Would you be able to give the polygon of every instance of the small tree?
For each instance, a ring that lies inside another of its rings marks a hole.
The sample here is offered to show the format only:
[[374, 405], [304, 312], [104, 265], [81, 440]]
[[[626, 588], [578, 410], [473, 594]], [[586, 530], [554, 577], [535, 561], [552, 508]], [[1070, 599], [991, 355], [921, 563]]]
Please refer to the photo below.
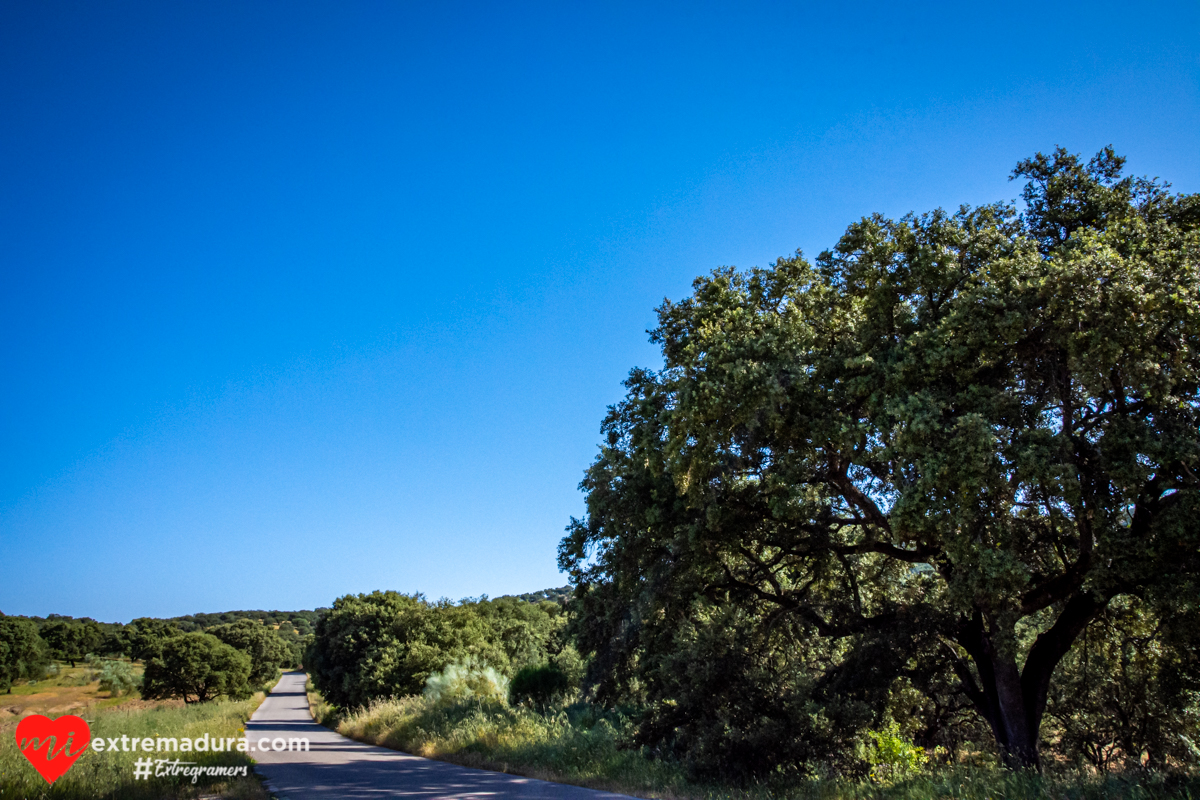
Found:
[[251, 661], [250, 683], [256, 687], [262, 686], [276, 679], [280, 667], [291, 660], [293, 654], [287, 643], [273, 630], [252, 620], [240, 619], [233, 623], [215, 626], [206, 631], [222, 641], [249, 656]]
[[250, 695], [251, 658], [209, 634], [193, 632], [179, 635], [162, 641], [159, 655], [147, 662], [141, 693], [145, 699], [182, 698], [186, 703], [205, 702], [223, 695], [232, 698], [243, 698]]
[[39, 636], [37, 625], [32, 621], [8, 617], [0, 615], [0, 688], [11, 694], [12, 683], [16, 680], [28, 680], [40, 678], [50, 663], [46, 645]]

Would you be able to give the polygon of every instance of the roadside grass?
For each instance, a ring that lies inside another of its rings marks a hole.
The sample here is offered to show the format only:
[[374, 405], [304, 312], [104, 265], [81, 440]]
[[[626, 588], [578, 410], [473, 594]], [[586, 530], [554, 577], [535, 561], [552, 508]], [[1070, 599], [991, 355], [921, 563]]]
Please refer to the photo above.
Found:
[[[10, 725], [0, 744], [0, 800], [37, 800], [55, 798], [70, 800], [179, 800], [200, 796], [232, 798], [239, 800], [265, 800], [270, 796], [253, 772], [253, 762], [247, 753], [161, 753], [153, 758], [167, 757], [204, 766], [248, 766], [247, 776], [234, 779], [200, 779], [193, 785], [188, 777], [157, 777], [136, 781], [133, 776], [134, 761], [148, 755], [138, 752], [96, 752], [90, 748], [51, 786], [34, 769], [18, 749]], [[244, 701], [219, 701], [205, 704], [138, 707], [138, 703], [106, 709], [89, 708], [77, 714], [88, 721], [93, 737], [201, 737], [242, 738], [245, 722], [264, 698], [261, 694]]]
[[311, 678], [306, 677], [305, 687], [310, 713], [314, 720], [319, 724], [335, 729], [337, 724], [337, 710], [327, 702], [313, 684]]
[[[638, 751], [620, 747], [620, 740], [627, 723], [617, 714], [599, 714], [588, 708], [575, 715], [563, 710], [545, 715], [526, 708], [513, 708], [497, 703], [471, 703], [441, 706], [424, 697], [407, 697], [378, 702], [337, 719], [333, 728], [348, 737], [423, 756], [470, 766], [599, 789], [652, 796], [685, 796], [686, 781], [678, 765], [646, 758]], [[325, 724], [334, 721], [327, 714]]]
[[458, 764], [650, 798], [669, 800], [966, 800], [1200, 800], [1200, 778], [1149, 773], [1104, 776], [1075, 771], [1016, 773], [993, 767], [943, 767], [895, 784], [827, 779], [736, 787], [698, 783], [688, 780], [680, 764], [650, 758], [640, 750], [623, 746], [630, 723], [619, 715], [580, 706], [543, 713], [527, 708], [474, 702], [445, 706], [421, 696], [385, 700], [339, 715], [310, 687], [310, 704], [316, 720], [353, 739]]

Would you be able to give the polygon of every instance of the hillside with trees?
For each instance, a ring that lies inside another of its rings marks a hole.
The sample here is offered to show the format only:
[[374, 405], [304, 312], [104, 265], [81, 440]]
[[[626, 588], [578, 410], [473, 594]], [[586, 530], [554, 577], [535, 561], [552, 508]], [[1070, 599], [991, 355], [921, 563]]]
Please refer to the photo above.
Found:
[[[8, 692], [15, 681], [37, 681], [51, 672], [55, 659], [68, 664], [89, 663], [98, 674], [126, 675], [121, 670], [122, 658], [146, 666], [142, 695], [148, 698], [177, 697], [201, 702], [219, 696], [242, 698], [276, 680], [280, 670], [300, 666], [315, 623], [327, 609], [308, 611], [234, 611], [163, 619], [142, 617], [125, 624], [51, 614], [46, 617], [14, 617], [0, 614], [0, 690]], [[133, 679], [109, 677], [107, 681], [123, 685]], [[240, 657], [248, 658], [249, 667], [242, 676]]]

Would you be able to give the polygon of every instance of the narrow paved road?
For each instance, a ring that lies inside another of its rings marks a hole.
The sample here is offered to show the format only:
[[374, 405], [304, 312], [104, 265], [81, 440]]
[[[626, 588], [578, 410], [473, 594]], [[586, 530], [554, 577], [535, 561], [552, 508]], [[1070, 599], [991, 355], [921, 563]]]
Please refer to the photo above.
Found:
[[[287, 800], [346, 800], [394, 798], [487, 798], [491, 800], [562, 798], [569, 800], [615, 800], [625, 796], [443, 763], [356, 742], [314, 723], [310, 714], [304, 689], [306, 674], [292, 671], [285, 674], [245, 727], [258, 769], [276, 795]], [[312, 745], [309, 752], [257, 752], [260, 739], [307, 737]]]

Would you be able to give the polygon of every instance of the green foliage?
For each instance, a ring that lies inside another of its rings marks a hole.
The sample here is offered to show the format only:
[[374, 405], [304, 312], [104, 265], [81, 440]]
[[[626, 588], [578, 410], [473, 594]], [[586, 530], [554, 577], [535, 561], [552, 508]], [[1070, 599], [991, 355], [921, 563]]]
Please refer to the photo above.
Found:
[[1139, 769], [1143, 764], [1161, 770], [1172, 764], [1198, 764], [1188, 743], [1200, 740], [1200, 629], [1196, 628], [1194, 608], [1200, 597], [1174, 602], [1167, 608], [1156, 608], [1134, 597], [1121, 596], [1086, 630], [1060, 665], [1057, 679], [1050, 694], [1047, 711], [1056, 750], [1072, 761], [1101, 771]]
[[431, 604], [419, 595], [404, 595], [392, 591], [341, 597], [318, 623], [314, 639], [304, 658], [309, 673], [327, 701], [344, 709], [365, 705], [374, 699], [421, 693], [429, 677], [453, 663], [462, 663], [470, 659], [493, 666], [500, 674], [508, 675], [514, 668], [541, 661], [563, 649], [562, 631], [566, 617], [557, 603], [527, 603], [511, 598], [453, 603], [446, 601]]
[[[579, 647], [591, 657], [590, 684], [597, 700], [646, 703], [638, 741], [732, 777], [852, 771], [845, 744], [885, 720], [898, 686], [915, 698], [906, 711], [920, 746], [963, 743], [985, 728], [1010, 766], [1038, 766], [1046, 705], [1059, 686], [1056, 670], [1086, 630], [1121, 596], [1146, 597], [1156, 608], [1177, 607], [1193, 631], [1200, 622], [1193, 599], [1200, 591], [1200, 197], [1170, 195], [1163, 184], [1121, 176], [1122, 161], [1107, 149], [1087, 163], [1061, 150], [1021, 162], [1013, 176], [1025, 180], [1023, 215], [1006, 204], [856, 222], [814, 265], [798, 254], [761, 270], [722, 269], [696, 281], [691, 298], [662, 305], [653, 339], [663, 347], [664, 369], [631, 373], [627, 396], [604, 420], [605, 447], [584, 478], [588, 516], [573, 522], [560, 548], [560, 565], [573, 576]], [[1162, 709], [1181, 702], [1171, 680], [1146, 683]]]
[[545, 660], [547, 655], [559, 652], [564, 646], [563, 631], [567, 618], [560, 603], [543, 599], [528, 603], [512, 596], [496, 599], [462, 603], [455, 607], [480, 618], [483, 623], [483, 635], [496, 643], [503, 654], [490, 662], [509, 674], [520, 667]]
[[[524, 594], [511, 596], [514, 599], [529, 603], [536, 603], [546, 601], [551, 601], [563, 606], [569, 599], [572, 591], [570, 585], [561, 587], [541, 590]], [[499, 598], [502, 599], [509, 599], [509, 597]]]
[[13, 682], [19, 680], [36, 680], [41, 678], [50, 665], [46, 643], [39, 637], [37, 624], [28, 620], [0, 615], [0, 689], [10, 693]]
[[830, 664], [838, 664], [838, 651], [827, 642], [815, 637], [798, 647], [794, 643], [807, 632], [793, 620], [781, 618], [772, 626], [764, 623], [765, 614], [748, 612], [731, 604], [715, 605], [696, 600], [689, 617], [672, 626], [648, 626], [641, 631], [642, 654], [654, 658], [654, 669], [640, 670], [626, 694], [632, 699], [639, 692], [645, 699], [635, 740], [657, 754], [680, 761], [695, 780], [746, 785], [769, 775], [788, 780], [805, 780], [825, 774], [861, 775], [862, 767], [854, 753], [860, 730], [874, 723], [874, 708], [886, 700], [887, 692], [873, 687], [872, 665], [864, 661], [831, 680], [824, 675]]
[[49, 647], [53, 656], [59, 659], [69, 661], [72, 667], [99, 648], [104, 639], [104, 634], [99, 625], [92, 620], [74, 621], [65, 621], [55, 620], [43, 625], [40, 630], [40, 635]]
[[131, 664], [124, 661], [112, 659], [101, 659], [92, 655], [89, 659], [89, 665], [91, 669], [90, 680], [98, 680], [100, 689], [108, 692], [114, 697], [130, 693], [139, 686], [139, 678], [134, 675]]
[[509, 680], [492, 667], [471, 658], [462, 662], [450, 664], [440, 671], [434, 673], [427, 678], [423, 695], [438, 705], [449, 705], [472, 701], [483, 703], [505, 703], [508, 695]]
[[280, 667], [292, 662], [292, 652], [283, 638], [274, 631], [259, 623], [246, 619], [242, 619], [233, 623], [211, 627], [207, 632], [250, 657], [251, 667], [249, 680], [252, 687], [260, 688], [272, 683], [278, 678]]
[[516, 672], [509, 687], [509, 701], [513, 704], [529, 703], [540, 708], [566, 700], [578, 690], [578, 686], [564, 670], [554, 663], [526, 666]]
[[302, 635], [309, 633], [316, 622], [327, 609], [288, 611], [243, 610], [214, 613], [200, 613], [173, 618], [167, 621], [180, 629], [186, 631], [203, 631], [217, 625], [233, 623], [245, 619], [271, 627], [288, 622]]
[[917, 777], [926, 770], [929, 760], [924, 748], [916, 746], [913, 742], [902, 735], [899, 724], [893, 721], [881, 731], [866, 731], [867, 741], [863, 748], [862, 758], [869, 767], [869, 776], [871, 780], [885, 784], [892, 784]]
[[27, 618], [38, 624], [40, 636], [48, 643], [51, 656], [74, 663], [92, 653], [116, 657], [126, 656], [143, 663], [154, 657], [162, 641], [181, 632], [203, 632], [211, 628], [231, 625], [243, 621], [255, 622], [268, 631], [279, 625], [276, 633], [285, 643], [287, 654], [282, 660], [276, 659], [278, 666], [289, 668], [300, 666], [303, 653], [315, 622], [328, 609], [318, 609], [314, 611], [237, 611], [190, 615], [169, 619], [139, 618], [126, 625], [118, 623], [103, 623], [87, 618], [76, 619], [65, 615], [51, 614], [46, 618], [33, 617]]
[[251, 658], [212, 635], [193, 632], [180, 634], [162, 641], [158, 654], [146, 664], [141, 692], [145, 699], [181, 698], [187, 703], [211, 701], [221, 696], [240, 699], [250, 696]]
[[168, 621], [152, 618], [139, 618], [132, 621], [126, 628], [126, 637], [128, 641], [128, 653], [132, 659], [147, 663], [157, 655], [162, 644], [165, 640], [179, 634], [181, 630]]

